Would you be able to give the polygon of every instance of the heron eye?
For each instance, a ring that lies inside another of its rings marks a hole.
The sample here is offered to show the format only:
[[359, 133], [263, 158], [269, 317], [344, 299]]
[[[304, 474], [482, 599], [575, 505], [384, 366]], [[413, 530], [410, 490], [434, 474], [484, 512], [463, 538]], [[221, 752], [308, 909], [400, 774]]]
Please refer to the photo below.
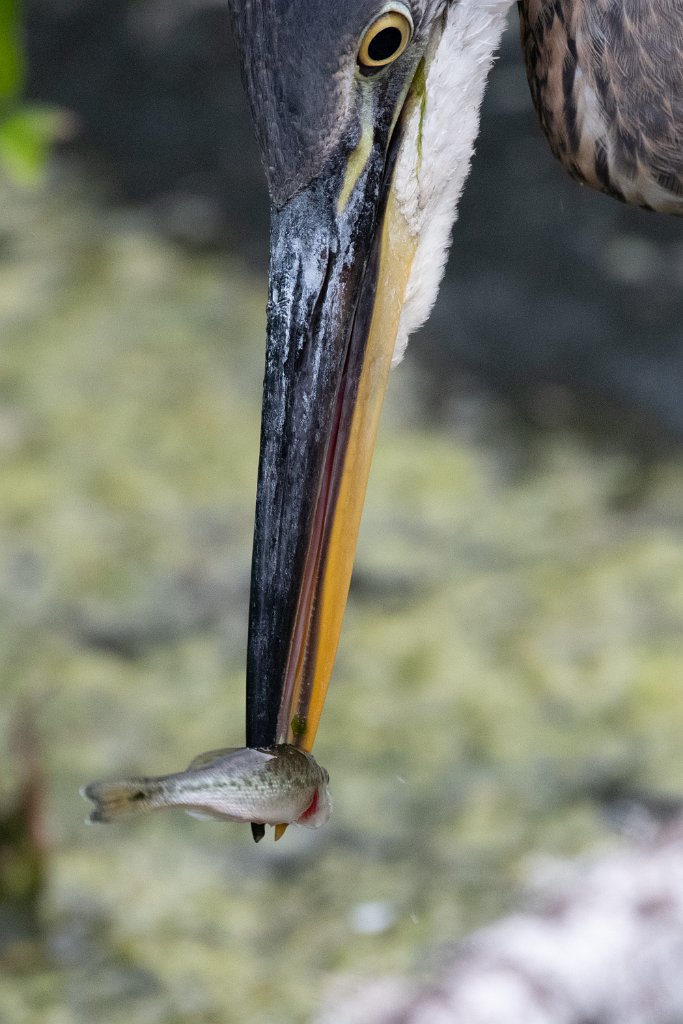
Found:
[[386, 11], [375, 20], [366, 31], [361, 42], [357, 59], [360, 66], [366, 73], [380, 69], [394, 62], [404, 51], [411, 39], [413, 30], [413, 24], [407, 9]]

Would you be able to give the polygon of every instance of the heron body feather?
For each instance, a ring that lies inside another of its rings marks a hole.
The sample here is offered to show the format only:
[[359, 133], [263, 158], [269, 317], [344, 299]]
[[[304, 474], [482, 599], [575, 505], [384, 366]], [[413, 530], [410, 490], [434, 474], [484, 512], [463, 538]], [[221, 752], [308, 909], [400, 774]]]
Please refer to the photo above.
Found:
[[627, 202], [668, 213], [683, 214], [683, 0], [522, 0], [519, 4], [522, 41], [531, 93], [542, 126], [553, 151], [574, 178]]

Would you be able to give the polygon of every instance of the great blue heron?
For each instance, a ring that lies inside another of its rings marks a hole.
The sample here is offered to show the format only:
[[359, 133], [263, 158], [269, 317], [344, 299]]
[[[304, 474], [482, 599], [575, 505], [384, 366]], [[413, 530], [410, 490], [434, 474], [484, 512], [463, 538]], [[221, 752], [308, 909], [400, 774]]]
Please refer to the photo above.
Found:
[[[437, 294], [459, 198], [469, 168], [486, 78], [507, 19], [509, 0], [230, 0], [233, 25], [272, 200], [270, 282], [261, 446], [251, 590], [247, 677], [247, 743], [255, 747], [285, 741], [312, 748], [336, 653], [381, 405], [391, 364], [401, 358], [409, 334], [426, 319]], [[683, 0], [520, 0], [521, 35], [532, 96], [553, 151], [575, 177], [622, 200], [666, 212], [683, 213]]]

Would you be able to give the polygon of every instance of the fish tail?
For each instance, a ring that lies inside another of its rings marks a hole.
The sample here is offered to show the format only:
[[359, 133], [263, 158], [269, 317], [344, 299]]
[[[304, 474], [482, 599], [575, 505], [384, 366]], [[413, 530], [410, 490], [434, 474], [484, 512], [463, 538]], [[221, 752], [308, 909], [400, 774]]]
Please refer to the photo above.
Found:
[[93, 802], [94, 806], [87, 820], [94, 823], [107, 823], [126, 817], [150, 811], [164, 804], [160, 799], [161, 787], [158, 779], [144, 778], [131, 778], [123, 780], [92, 782], [81, 789], [81, 795]]

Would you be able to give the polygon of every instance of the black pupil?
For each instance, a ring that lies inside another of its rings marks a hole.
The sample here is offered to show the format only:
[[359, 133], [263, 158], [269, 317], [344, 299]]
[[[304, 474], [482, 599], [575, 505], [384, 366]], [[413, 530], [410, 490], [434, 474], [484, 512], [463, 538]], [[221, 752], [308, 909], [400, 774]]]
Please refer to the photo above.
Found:
[[400, 48], [402, 41], [402, 34], [399, 28], [393, 27], [387, 27], [378, 32], [369, 43], [368, 48], [368, 55], [372, 61], [378, 62], [385, 61], [392, 57]]

